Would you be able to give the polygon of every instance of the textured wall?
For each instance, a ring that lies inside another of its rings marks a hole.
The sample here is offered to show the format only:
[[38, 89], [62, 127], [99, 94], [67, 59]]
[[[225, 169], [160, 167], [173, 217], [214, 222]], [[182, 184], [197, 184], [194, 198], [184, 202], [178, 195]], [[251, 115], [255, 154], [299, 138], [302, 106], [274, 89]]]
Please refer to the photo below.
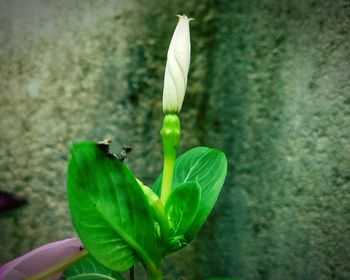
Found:
[[[210, 111], [209, 144], [221, 143], [224, 150], [230, 155], [231, 169], [230, 176], [216, 212], [217, 217], [212, 219], [217, 241], [210, 243], [210, 249], [200, 245], [203, 252], [216, 252], [208, 255], [214, 260], [220, 258], [222, 262], [215, 266], [203, 266], [209, 269], [205, 273], [214, 274], [217, 268], [222, 274], [237, 275], [249, 279], [346, 279], [350, 277], [350, 117], [350, 32], [350, 1], [287, 1], [251, 1], [231, 1], [235, 3], [222, 7], [219, 20], [221, 24], [213, 57], [214, 75], [210, 92], [216, 94], [210, 100]], [[206, 241], [211, 230], [207, 227], [202, 236]], [[224, 241], [219, 237], [222, 231]], [[210, 263], [209, 257], [205, 262]]]
[[183, 131], [182, 151], [197, 145], [215, 146], [225, 151], [229, 160], [229, 174], [216, 208], [196, 240], [184, 250], [168, 258], [164, 265], [167, 273], [175, 278], [200, 279], [211, 276], [228, 276], [248, 279], [350, 279], [350, 2], [345, 0], [295, 1], [261, 0], [208, 1], [106, 1], [0, 0], [0, 189], [12, 191], [27, 197], [30, 203], [23, 208], [0, 216], [0, 263], [44, 243], [73, 235], [66, 201], [65, 180], [69, 146], [73, 140], [98, 140], [107, 136], [114, 138], [113, 150], [118, 151], [124, 143], [134, 147], [127, 164], [147, 183], [151, 184], [161, 169], [161, 156], [159, 131], [162, 117], [161, 104], [162, 83], [167, 47], [176, 22], [174, 14], [185, 13], [197, 19], [191, 23], [192, 57], [188, 90], [181, 116]]

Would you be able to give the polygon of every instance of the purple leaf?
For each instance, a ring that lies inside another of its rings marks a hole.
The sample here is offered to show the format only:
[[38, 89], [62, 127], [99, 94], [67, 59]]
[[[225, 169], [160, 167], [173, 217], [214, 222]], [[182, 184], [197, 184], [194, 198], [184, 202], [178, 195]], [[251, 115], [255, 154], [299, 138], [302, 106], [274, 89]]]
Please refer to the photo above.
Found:
[[[51, 266], [69, 257], [78, 253], [82, 248], [82, 244], [79, 238], [70, 238], [50, 243], [42, 246], [33, 250], [28, 253], [9, 262], [0, 267], [0, 280], [17, 280], [24, 279], [37, 273], [42, 271]], [[49, 278], [50, 280], [59, 279], [62, 273], [59, 273], [54, 276]]]

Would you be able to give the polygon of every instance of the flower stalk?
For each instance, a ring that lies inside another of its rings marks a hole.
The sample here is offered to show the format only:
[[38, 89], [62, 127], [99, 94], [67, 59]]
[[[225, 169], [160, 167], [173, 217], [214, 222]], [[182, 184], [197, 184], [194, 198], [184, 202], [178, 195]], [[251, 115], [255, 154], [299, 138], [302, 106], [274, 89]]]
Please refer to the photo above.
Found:
[[161, 194], [161, 201], [164, 206], [171, 192], [173, 181], [174, 169], [176, 157], [177, 150], [179, 146], [180, 138], [180, 122], [178, 116], [175, 114], [166, 114], [163, 121], [163, 126], [161, 130], [161, 135], [163, 143], [164, 154], [163, 171], [162, 183]]

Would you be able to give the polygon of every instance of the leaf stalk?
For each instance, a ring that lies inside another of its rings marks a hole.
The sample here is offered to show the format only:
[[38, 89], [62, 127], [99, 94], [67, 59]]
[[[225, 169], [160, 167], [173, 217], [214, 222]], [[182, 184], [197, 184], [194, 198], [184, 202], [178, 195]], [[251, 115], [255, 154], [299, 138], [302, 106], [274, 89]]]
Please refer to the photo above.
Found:
[[161, 269], [151, 269], [147, 268], [147, 279], [150, 280], [161, 280], [162, 278], [162, 273]]

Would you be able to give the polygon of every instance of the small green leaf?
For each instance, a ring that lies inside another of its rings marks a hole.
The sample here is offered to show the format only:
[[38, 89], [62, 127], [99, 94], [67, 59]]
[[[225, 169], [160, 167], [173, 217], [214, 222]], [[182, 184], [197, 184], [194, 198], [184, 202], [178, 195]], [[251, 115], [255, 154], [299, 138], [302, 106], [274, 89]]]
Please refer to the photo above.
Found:
[[180, 184], [173, 190], [165, 206], [165, 211], [171, 226], [172, 232], [172, 236], [179, 236], [184, 235], [189, 228], [193, 222], [197, 214], [199, 206], [200, 198], [200, 187], [198, 183], [193, 181]]
[[[201, 189], [201, 197], [198, 212], [193, 222], [185, 236], [187, 241], [190, 242], [197, 233], [209, 215], [217, 200], [226, 176], [227, 170], [227, 162], [224, 153], [216, 149], [212, 149], [205, 147], [198, 147], [190, 150], [183, 154], [176, 160], [175, 165], [173, 184], [173, 191], [182, 183], [192, 181], [197, 181]], [[159, 195], [161, 188], [161, 183], [162, 179], [159, 175], [153, 187], [154, 192]]]
[[68, 170], [68, 200], [74, 225], [84, 245], [91, 255], [108, 268], [119, 271], [127, 270], [140, 259], [149, 267], [156, 267], [161, 260], [156, 259], [156, 235], [152, 215], [146, 199], [135, 178], [125, 164], [115, 158], [107, 156], [94, 142], [73, 143]]
[[93, 257], [89, 256], [66, 270], [60, 280], [74, 280], [103, 279], [124, 280], [124, 278], [117, 272], [111, 270], [107, 268], [93, 258]]

